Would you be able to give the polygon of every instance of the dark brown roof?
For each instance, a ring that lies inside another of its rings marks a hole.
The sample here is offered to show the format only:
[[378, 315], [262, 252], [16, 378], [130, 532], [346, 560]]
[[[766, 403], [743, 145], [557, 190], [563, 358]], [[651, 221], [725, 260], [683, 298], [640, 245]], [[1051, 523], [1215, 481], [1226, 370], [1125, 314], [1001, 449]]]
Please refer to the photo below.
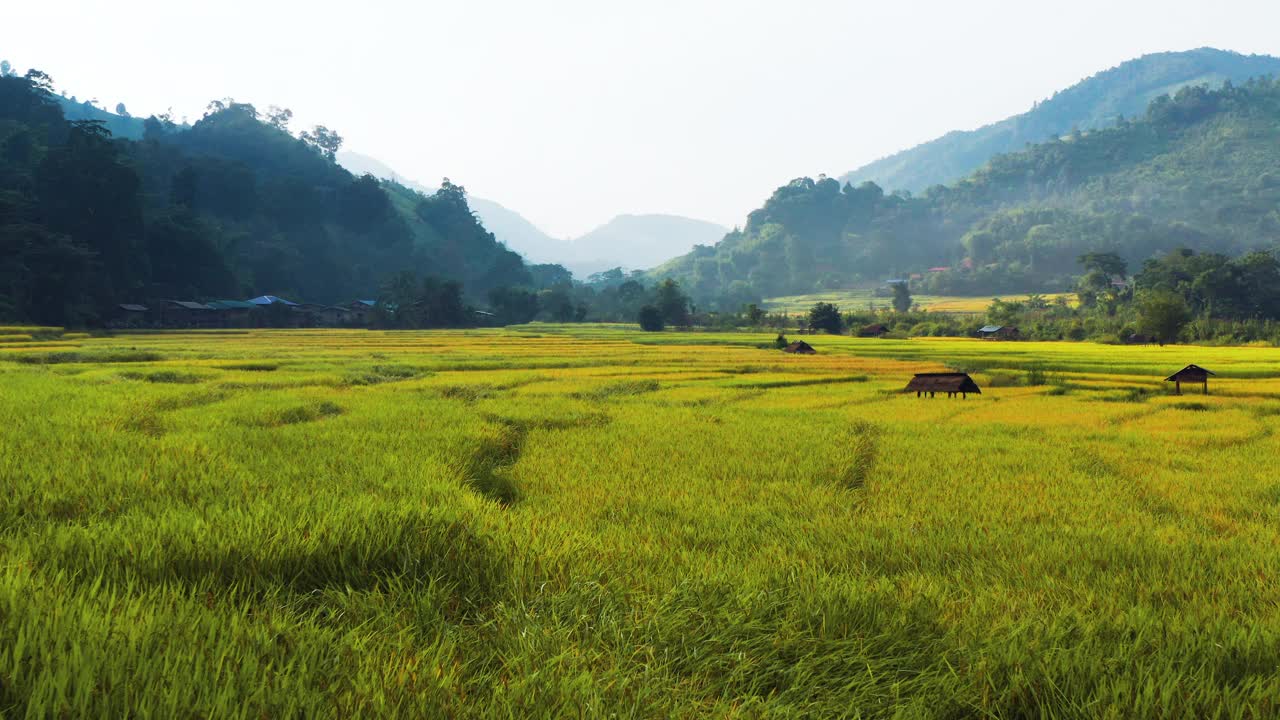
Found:
[[917, 373], [905, 388], [904, 392], [956, 392], [981, 394], [981, 390], [967, 373], [957, 372], [943, 372], [939, 373]]
[[864, 336], [870, 336], [884, 334], [888, 332], [888, 328], [884, 324], [876, 323], [862, 327], [859, 332], [859, 335]]
[[1195, 364], [1191, 364], [1167, 378], [1165, 381], [1193, 381], [1197, 382], [1206, 380], [1208, 376], [1216, 374]]
[[804, 341], [800, 340], [791, 343], [784, 348], [783, 347], [784, 352], [804, 354], [814, 354], [817, 352], [814, 348]]
[[182, 309], [197, 311], [210, 310], [211, 308], [207, 305], [198, 302], [174, 300], [169, 300], [165, 302]]

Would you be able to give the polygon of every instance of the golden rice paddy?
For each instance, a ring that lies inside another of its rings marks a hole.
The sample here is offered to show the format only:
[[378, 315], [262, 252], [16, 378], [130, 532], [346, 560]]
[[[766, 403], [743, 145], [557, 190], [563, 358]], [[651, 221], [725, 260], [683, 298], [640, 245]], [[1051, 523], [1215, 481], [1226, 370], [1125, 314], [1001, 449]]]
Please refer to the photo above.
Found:
[[[1280, 715], [1280, 439], [1280, 354], [1265, 348], [1117, 347], [1078, 343], [996, 343], [958, 339], [884, 340], [807, 336], [820, 354], [795, 357], [770, 349], [772, 335], [740, 333], [643, 333], [620, 326], [526, 326], [501, 330], [409, 332], [325, 331], [174, 332], [89, 338], [14, 327], [0, 352], [0, 717], [1268, 717]], [[970, 370], [984, 392], [966, 399], [920, 398], [899, 392], [915, 371]], [[1162, 378], [1192, 361], [1216, 372], [1207, 394], [1172, 395]]]

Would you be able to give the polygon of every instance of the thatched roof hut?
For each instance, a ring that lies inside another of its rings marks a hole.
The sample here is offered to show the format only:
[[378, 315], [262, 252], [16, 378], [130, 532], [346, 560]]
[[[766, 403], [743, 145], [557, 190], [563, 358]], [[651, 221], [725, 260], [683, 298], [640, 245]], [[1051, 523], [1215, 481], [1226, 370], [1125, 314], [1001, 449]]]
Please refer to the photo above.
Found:
[[816, 350], [814, 348], [804, 341], [800, 340], [791, 343], [782, 349], [784, 352], [796, 354], [816, 354]]
[[958, 394], [966, 398], [968, 393], [981, 394], [981, 390], [973, 379], [966, 373], [960, 372], [942, 372], [938, 373], [919, 373], [915, 375], [903, 392], [915, 391], [918, 398], [926, 393], [931, 397], [940, 392], [945, 392], [950, 398]]
[[880, 337], [889, 332], [889, 328], [881, 323], [876, 323], [863, 326], [858, 333], [859, 337]]
[[1203, 387], [1203, 393], [1207, 395], [1207, 381], [1208, 377], [1216, 374], [1211, 371], [1194, 364], [1190, 364], [1167, 378], [1165, 382], [1175, 382], [1175, 394], [1181, 394], [1181, 382], [1196, 383], [1200, 383]]

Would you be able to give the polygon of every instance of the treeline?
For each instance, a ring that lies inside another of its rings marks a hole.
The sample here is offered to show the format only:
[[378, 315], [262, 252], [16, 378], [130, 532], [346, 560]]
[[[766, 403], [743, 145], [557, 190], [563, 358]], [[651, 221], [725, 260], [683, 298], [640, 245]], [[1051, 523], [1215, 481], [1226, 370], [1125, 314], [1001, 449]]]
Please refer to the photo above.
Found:
[[1186, 87], [1173, 96], [1156, 98], [1141, 119], [1123, 120], [1111, 129], [1075, 133], [993, 159], [986, 167], [952, 186], [935, 186], [917, 197], [905, 192], [887, 193], [870, 182], [855, 187], [829, 178], [800, 178], [778, 189], [748, 220], [714, 247], [701, 247], [653, 271], [652, 277], [677, 279], [699, 303], [729, 309], [758, 298], [852, 287], [916, 275], [917, 289], [944, 295], [1071, 290], [1076, 272], [1075, 257], [1088, 252], [1113, 251], [1135, 266], [1155, 254], [1183, 247], [1232, 255], [1280, 244], [1280, 145], [1273, 140], [1280, 131], [1280, 86], [1268, 78], [1218, 88]]
[[1163, 343], [1188, 342], [1232, 344], [1259, 342], [1280, 345], [1280, 260], [1271, 252], [1253, 252], [1237, 258], [1182, 248], [1147, 260], [1138, 273], [1130, 278], [1126, 261], [1116, 253], [1089, 253], [1078, 258], [1083, 273], [1076, 282], [1074, 303], [1062, 294], [1051, 301], [1038, 293], [1019, 301], [994, 300], [985, 313], [969, 315], [920, 311], [904, 295], [906, 285], [898, 285], [897, 310], [843, 312], [829, 303], [816, 303], [806, 315], [783, 318], [767, 315], [755, 326], [856, 334], [874, 325], [876, 335], [901, 338], [927, 336], [973, 337], [985, 325], [1016, 327], [1018, 338], [1037, 340], [1090, 340], [1115, 343]]
[[329, 304], [375, 295], [388, 279], [401, 271], [450, 278], [479, 301], [492, 288], [518, 285], [539, 287], [539, 278], [564, 270], [531, 268], [484, 229], [468, 208], [464, 188], [448, 182], [430, 198], [368, 176], [356, 178], [333, 162], [342, 138], [328, 128], [316, 127], [293, 136], [288, 126], [292, 113], [277, 108], [262, 114], [253, 105], [227, 100], [213, 102], [202, 120], [183, 128], [164, 117], [148, 117], [141, 141], [113, 137], [98, 120], [68, 121], [58, 105], [49, 76], [33, 70], [22, 76], [0, 76], [0, 319], [51, 325], [92, 325], [104, 322], [117, 304], [166, 299], [239, 298], [270, 294]]

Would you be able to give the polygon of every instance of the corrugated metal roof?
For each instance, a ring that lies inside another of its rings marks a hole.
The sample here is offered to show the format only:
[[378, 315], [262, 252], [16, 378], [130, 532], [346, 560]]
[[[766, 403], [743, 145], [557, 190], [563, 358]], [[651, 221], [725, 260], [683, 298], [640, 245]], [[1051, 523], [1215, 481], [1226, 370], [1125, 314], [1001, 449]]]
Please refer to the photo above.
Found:
[[263, 295], [251, 299], [247, 302], [257, 305], [262, 305], [281, 304], [291, 306], [297, 305], [295, 303], [273, 295]]
[[215, 300], [208, 303], [211, 308], [223, 310], [230, 309], [255, 309], [259, 306], [251, 302], [235, 300]]
[[193, 310], [208, 310], [212, 309], [211, 307], [202, 303], [190, 301], [170, 300], [169, 302], [184, 309]]
[[137, 304], [120, 304], [118, 307], [123, 310], [131, 312], [145, 312], [148, 310], [145, 306]]
[[990, 333], [997, 332], [1001, 330], [1003, 326], [995, 325], [987, 325], [981, 328], [980, 328], [978, 332], [986, 333]]

